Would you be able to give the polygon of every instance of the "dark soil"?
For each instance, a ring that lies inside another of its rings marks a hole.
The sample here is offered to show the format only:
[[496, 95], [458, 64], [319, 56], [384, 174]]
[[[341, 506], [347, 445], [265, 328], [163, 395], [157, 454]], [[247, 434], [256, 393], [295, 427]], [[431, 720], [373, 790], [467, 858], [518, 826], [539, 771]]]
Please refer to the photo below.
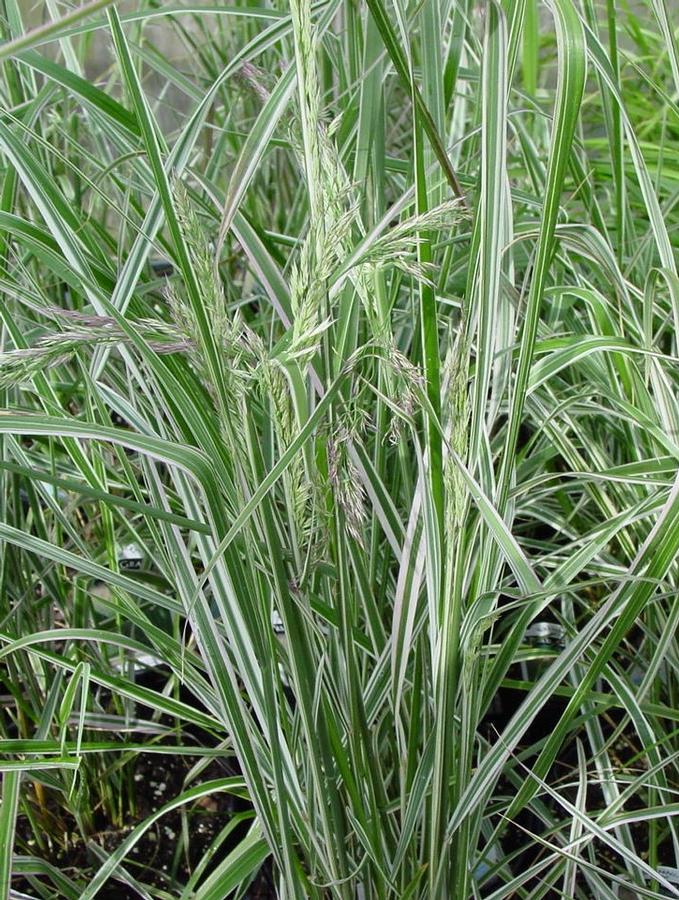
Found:
[[[108, 854], [116, 850], [136, 825], [183, 791], [187, 774], [201, 757], [142, 752], [135, 761], [133, 777], [136, 799], [136, 814], [118, 828], [102, 820], [97, 823], [98, 830], [85, 839], [78, 834], [75, 821], [63, 822], [68, 837], [58, 845], [52, 840], [48, 851], [37, 849], [30, 822], [23, 816], [17, 822], [17, 849], [20, 854], [42, 857], [78, 884], [86, 883], [96, 871], [100, 863], [96, 851], [98, 845]], [[128, 873], [142, 884], [178, 894], [219, 833], [235, 814], [249, 808], [244, 801], [223, 792], [218, 792], [163, 815], [142, 837], [125, 858], [124, 866]], [[132, 888], [112, 877], [97, 895], [102, 900], [138, 900], [139, 894]], [[252, 884], [247, 896], [252, 899], [276, 897], [269, 870], [265, 868]], [[207, 872], [219, 862], [245, 833], [247, 823], [235, 830], [221, 845]], [[230, 774], [218, 760], [210, 764], [192, 785]], [[13, 880], [12, 888], [30, 896], [40, 896], [25, 877]]]

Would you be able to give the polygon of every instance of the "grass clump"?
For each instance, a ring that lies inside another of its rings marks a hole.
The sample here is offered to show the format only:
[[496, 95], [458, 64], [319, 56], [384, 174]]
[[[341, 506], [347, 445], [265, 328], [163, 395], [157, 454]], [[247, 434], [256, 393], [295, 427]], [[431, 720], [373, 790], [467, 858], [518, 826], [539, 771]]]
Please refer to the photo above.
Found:
[[[677, 42], [667, 5], [659, 0], [632, 9], [577, 0], [394, 4], [302, 1], [262, 6], [94, 2], [67, 13], [46, 1], [35, 24], [15, 0], [0, 0], [1, 47], [0, 416], [0, 772], [0, 896], [397, 898], [677, 896], [677, 551], [679, 547], [676, 218]], [[144, 778], [157, 753], [168, 776], [153, 804]], [[165, 827], [167, 856], [149, 858], [148, 840]]]

